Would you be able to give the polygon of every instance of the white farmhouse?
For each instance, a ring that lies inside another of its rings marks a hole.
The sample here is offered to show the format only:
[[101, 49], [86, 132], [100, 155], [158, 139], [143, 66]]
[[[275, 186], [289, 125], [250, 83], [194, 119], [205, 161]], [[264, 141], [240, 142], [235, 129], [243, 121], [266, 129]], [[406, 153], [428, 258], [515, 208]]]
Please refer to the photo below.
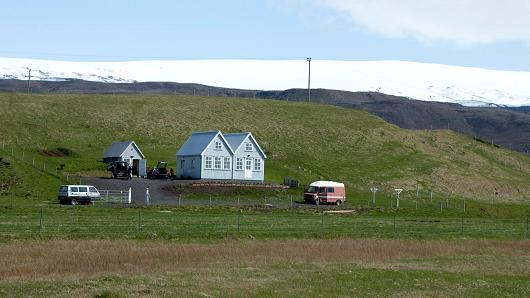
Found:
[[176, 153], [176, 159], [177, 177], [181, 178], [194, 179], [233, 180], [263, 181], [266, 155], [250, 132], [242, 133], [224, 134], [219, 131], [210, 131], [206, 132], [194, 132]]

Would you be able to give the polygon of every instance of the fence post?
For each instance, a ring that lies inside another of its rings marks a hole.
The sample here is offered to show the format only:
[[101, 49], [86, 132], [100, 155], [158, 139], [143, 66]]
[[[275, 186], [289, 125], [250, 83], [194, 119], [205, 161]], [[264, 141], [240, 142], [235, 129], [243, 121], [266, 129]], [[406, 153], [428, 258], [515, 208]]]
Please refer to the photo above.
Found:
[[181, 195], [179, 195], [178, 204], [179, 208], [181, 205]]
[[526, 238], [528, 238], [528, 213], [526, 216]]
[[146, 205], [149, 206], [150, 195], [149, 192], [149, 188], [146, 188], [146, 196], [145, 194]]
[[240, 218], [241, 210], [236, 211], [238, 212], [237, 215], [237, 231], [239, 235], [240, 229]]
[[43, 224], [43, 208], [41, 207], [40, 213], [39, 228], [39, 234], [42, 234]]
[[440, 201], [440, 212], [443, 212], [443, 201]]
[[528, 239], [529, 225], [529, 219], [527, 214], [526, 219], [526, 236]]
[[138, 211], [137, 226], [137, 227], [138, 232], [141, 228], [141, 210]]
[[461, 220], [461, 235], [463, 235], [464, 231], [464, 215], [462, 215]]
[[324, 223], [324, 213], [322, 210], [321, 215], [321, 236], [323, 235]]
[[466, 200], [464, 197], [463, 206], [463, 211], [465, 214], [466, 210]]
[[212, 196], [210, 193], [209, 198], [210, 206], [212, 206]]
[[291, 194], [290, 199], [290, 209], [292, 209], [293, 205], [293, 198]]
[[394, 214], [393, 221], [394, 234], [396, 234], [397, 230], [396, 229], [396, 214]]
[[128, 204], [131, 204], [132, 198], [132, 189], [133, 188], [129, 187], [128, 196]]

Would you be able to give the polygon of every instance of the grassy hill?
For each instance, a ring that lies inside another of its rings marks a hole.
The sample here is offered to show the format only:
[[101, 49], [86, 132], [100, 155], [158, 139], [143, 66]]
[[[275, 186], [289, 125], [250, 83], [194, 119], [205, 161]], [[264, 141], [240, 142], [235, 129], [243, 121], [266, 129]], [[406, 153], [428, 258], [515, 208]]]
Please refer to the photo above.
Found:
[[[447, 195], [486, 200], [525, 202], [530, 198], [530, 159], [526, 155], [493, 146], [480, 140], [445, 130], [425, 131], [412, 131], [401, 129], [365, 112], [325, 105], [264, 100], [252, 101], [243, 99], [183, 96], [131, 95], [35, 94], [31, 95], [1, 93], [0, 101], [0, 156], [8, 156], [12, 149], [15, 155], [24, 157], [27, 163], [47, 163], [49, 168], [64, 164], [64, 173], [89, 175], [102, 173], [106, 167], [99, 162], [106, 147], [114, 141], [134, 139], [153, 165], [157, 160], [167, 160], [174, 164], [176, 151], [193, 131], [220, 130], [228, 132], [251, 131], [267, 153], [266, 168], [266, 181], [282, 181], [284, 176], [290, 176], [307, 183], [319, 179], [328, 179], [346, 182], [350, 195], [366, 196], [371, 186], [378, 185], [387, 195], [396, 187], [405, 188], [404, 196], [413, 196], [418, 184], [422, 191], [432, 190], [438, 195]], [[51, 177], [43, 178], [35, 168], [25, 164], [18, 164], [12, 170], [32, 192], [33, 196], [42, 193], [54, 194], [60, 181]]]

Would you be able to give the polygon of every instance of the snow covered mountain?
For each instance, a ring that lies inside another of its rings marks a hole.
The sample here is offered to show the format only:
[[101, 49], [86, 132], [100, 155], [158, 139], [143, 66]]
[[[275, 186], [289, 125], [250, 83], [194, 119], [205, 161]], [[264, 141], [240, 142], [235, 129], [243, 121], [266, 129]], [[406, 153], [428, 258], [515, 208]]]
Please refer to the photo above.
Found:
[[[530, 72], [501, 71], [476, 68], [398, 61], [343, 61], [313, 60], [311, 64], [311, 87], [351, 91], [374, 91], [426, 101], [453, 102], [468, 106], [530, 106]], [[290, 60], [171, 60], [112, 62], [77, 62], [8, 58], [0, 58], [0, 79], [27, 79], [28, 69], [32, 69], [32, 80], [53, 80], [80, 79], [89, 81], [130, 83], [134, 82], [163, 81], [194, 83], [232, 88], [263, 90], [283, 90], [293, 88], [306, 88], [308, 65], [306, 61]]]

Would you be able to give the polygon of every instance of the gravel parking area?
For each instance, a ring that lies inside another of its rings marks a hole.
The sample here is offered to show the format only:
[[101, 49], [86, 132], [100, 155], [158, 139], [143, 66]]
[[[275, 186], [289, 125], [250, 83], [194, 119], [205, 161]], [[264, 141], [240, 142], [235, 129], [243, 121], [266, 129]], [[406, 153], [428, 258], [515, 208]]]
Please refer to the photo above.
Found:
[[150, 203], [158, 205], [173, 205], [178, 204], [178, 198], [175, 193], [167, 190], [178, 184], [188, 183], [191, 181], [186, 181], [180, 180], [176, 181], [168, 180], [154, 180], [134, 177], [130, 180], [106, 178], [94, 178], [83, 178], [81, 183], [92, 185], [101, 190], [124, 190], [132, 189], [132, 203], [137, 204], [145, 204], [145, 197], [146, 189], [149, 188], [150, 196]]

